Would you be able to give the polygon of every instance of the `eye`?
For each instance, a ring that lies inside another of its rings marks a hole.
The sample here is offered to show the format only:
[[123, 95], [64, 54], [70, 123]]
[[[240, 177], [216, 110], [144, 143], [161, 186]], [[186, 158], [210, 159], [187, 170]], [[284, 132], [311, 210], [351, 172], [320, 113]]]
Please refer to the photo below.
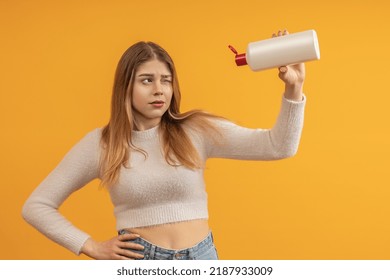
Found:
[[165, 83], [172, 83], [172, 80], [170, 79], [163, 79], [162, 82]]
[[141, 81], [143, 84], [148, 84], [152, 83], [152, 79], [150, 78], [146, 78]]

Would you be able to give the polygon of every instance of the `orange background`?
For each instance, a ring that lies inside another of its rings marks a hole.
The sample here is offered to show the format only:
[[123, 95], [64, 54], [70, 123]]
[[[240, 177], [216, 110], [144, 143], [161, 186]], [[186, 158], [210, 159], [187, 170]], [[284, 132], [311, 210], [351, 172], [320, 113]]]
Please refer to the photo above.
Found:
[[[247, 67], [237, 68], [227, 44], [231, 44], [240, 51], [244, 51], [248, 42], [267, 38], [278, 29], [288, 28], [291, 33], [314, 28], [318, 33], [322, 60], [308, 63], [305, 90], [308, 99], [305, 124], [300, 149], [295, 158], [272, 162], [253, 162], [222, 160], [209, 160], [206, 173], [206, 182], [209, 195], [210, 221], [221, 259], [390, 259], [390, 217], [388, 161], [390, 155], [389, 108], [389, 56], [390, 4], [386, 1], [306, 1], [259, 1], [253, 0], [231, 1], [150, 1], [98, 1], [0, 0], [0, 79], [1, 163], [0, 259], [83, 259], [50, 241], [22, 220], [20, 212], [25, 199], [57, 164], [71, 147], [90, 130], [105, 125], [109, 117], [111, 90], [116, 63], [127, 47], [141, 39], [160, 43], [175, 59], [183, 95], [183, 111], [195, 108], [201, 108], [226, 117], [242, 125], [250, 127], [272, 127], [278, 113], [283, 87], [275, 69], [254, 73]], [[107, 192], [98, 188], [98, 182], [94, 181], [68, 199], [60, 210], [75, 224], [100, 241], [115, 235], [113, 209]]]

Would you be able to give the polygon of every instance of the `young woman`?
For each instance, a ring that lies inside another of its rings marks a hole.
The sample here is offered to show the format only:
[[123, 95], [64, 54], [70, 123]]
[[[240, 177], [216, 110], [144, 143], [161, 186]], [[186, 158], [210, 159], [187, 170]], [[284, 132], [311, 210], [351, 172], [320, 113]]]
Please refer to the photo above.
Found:
[[[302, 90], [305, 75], [304, 64], [281, 67], [278, 75], [285, 84], [285, 89], [280, 114], [273, 129], [250, 129], [238, 126], [222, 118], [200, 111], [180, 112], [180, 91], [174, 64], [167, 52], [155, 43], [139, 42], [130, 47], [120, 59], [115, 76], [112, 99], [111, 116], [109, 122], [105, 127], [93, 130], [71, 149], [59, 164], [36, 189], [27, 200], [23, 208], [23, 218], [49, 238], [77, 254], [83, 253], [95, 259], [218, 259], [208, 221], [207, 197], [204, 184], [203, 169], [206, 159], [214, 157], [253, 160], [274, 160], [293, 156], [298, 148], [303, 122], [305, 99]], [[90, 235], [77, 228], [57, 211], [59, 207], [69, 195], [82, 187], [95, 178], [99, 178], [108, 189], [114, 206], [118, 235], [104, 242], [95, 241]], [[275, 36], [287, 34], [279, 31]]]

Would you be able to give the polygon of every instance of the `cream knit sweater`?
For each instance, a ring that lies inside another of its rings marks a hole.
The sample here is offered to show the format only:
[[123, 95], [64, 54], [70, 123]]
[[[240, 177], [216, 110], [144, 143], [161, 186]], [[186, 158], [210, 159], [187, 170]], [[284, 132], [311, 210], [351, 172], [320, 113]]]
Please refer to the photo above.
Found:
[[[139, 152], [131, 152], [129, 169], [122, 167], [118, 183], [109, 190], [117, 223], [116, 229], [140, 227], [197, 219], [208, 219], [207, 197], [202, 169], [192, 170], [182, 166], [173, 167], [165, 161], [158, 135], [158, 126], [145, 131], [133, 131], [133, 143], [148, 153], [146, 158]], [[68, 196], [82, 187], [92, 180], [100, 177], [98, 166], [100, 151], [99, 143], [102, 129], [98, 128], [90, 132], [69, 151], [58, 165], [41, 183], [30, 196], [24, 205], [22, 213], [25, 220], [49, 238], [78, 255], [89, 235], [75, 226], [59, 213], [58, 209]], [[204, 135], [187, 127], [188, 133], [203, 162], [210, 158], [225, 158], [249, 160], [274, 160], [293, 156], [297, 150], [302, 130], [305, 101], [295, 102], [283, 98], [281, 110], [275, 125], [272, 129], [252, 129], [241, 127], [227, 121], [216, 121], [222, 135], [217, 144], [211, 140], [210, 135]]]

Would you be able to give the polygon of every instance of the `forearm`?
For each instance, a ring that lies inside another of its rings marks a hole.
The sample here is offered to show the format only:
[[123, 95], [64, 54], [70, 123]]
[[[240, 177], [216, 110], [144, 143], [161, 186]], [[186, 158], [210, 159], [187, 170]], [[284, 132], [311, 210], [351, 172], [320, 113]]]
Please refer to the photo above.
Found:
[[299, 144], [302, 130], [304, 117], [305, 97], [300, 91], [287, 91], [287, 97], [285, 93], [280, 113], [274, 126], [269, 132], [270, 134], [270, 141], [272, 149], [279, 158], [285, 158], [293, 156], [296, 154]]
[[78, 255], [82, 245], [89, 236], [88, 234], [75, 227], [72, 223], [59, 213], [55, 205], [50, 205], [50, 202], [39, 190], [32, 194], [23, 206], [22, 215], [25, 220], [35, 228], [51, 240], [68, 249]]

